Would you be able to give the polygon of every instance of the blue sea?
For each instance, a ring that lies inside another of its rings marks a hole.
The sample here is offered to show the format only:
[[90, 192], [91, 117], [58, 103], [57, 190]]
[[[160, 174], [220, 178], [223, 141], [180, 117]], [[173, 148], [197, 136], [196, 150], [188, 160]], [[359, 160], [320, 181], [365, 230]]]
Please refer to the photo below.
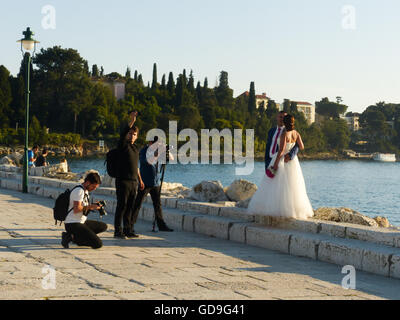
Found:
[[[400, 163], [385, 163], [370, 161], [351, 160], [347, 161], [335, 161], [325, 160], [323, 161], [302, 161], [301, 164], [309, 198], [314, 209], [321, 207], [347, 207], [355, 210], [370, 217], [381, 216], [387, 217], [393, 225], [400, 226]], [[248, 176], [236, 175], [236, 164], [211, 165], [191, 164], [186, 165], [178, 164], [174, 165], [170, 164], [166, 167], [165, 177], [164, 181], [181, 183], [187, 187], [191, 187], [204, 180], [218, 180], [225, 186], [229, 186], [235, 179], [245, 179], [258, 185], [265, 172], [263, 162], [256, 162], [252, 173]], [[104, 159], [69, 159], [68, 163], [72, 172], [83, 172], [90, 169], [98, 170], [101, 174], [105, 174]]]

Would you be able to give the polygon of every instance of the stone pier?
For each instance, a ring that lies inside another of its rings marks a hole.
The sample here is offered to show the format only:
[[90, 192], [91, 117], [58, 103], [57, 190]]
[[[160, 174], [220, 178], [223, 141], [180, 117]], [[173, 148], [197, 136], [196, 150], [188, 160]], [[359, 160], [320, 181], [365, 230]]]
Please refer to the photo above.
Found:
[[[219, 299], [400, 299], [400, 233], [389, 230], [311, 220], [292, 220], [265, 218], [247, 215], [243, 209], [225, 207], [212, 204], [164, 197], [162, 201], [165, 220], [177, 232], [169, 233], [151, 233], [151, 225], [154, 215], [150, 197], [140, 212], [141, 220], [135, 230], [142, 236], [138, 239], [128, 240], [113, 240], [113, 213], [116, 207], [115, 192], [114, 188], [99, 188], [93, 198], [107, 200], [109, 214], [104, 221], [109, 224], [109, 230], [102, 235], [104, 246], [100, 251], [73, 246], [65, 250], [60, 244], [60, 237], [63, 227], [55, 226], [52, 217], [52, 208], [56, 197], [67, 188], [74, 187], [75, 183], [39, 177], [30, 177], [29, 194], [21, 194], [21, 177], [12, 172], [0, 172], [0, 267], [1, 299]], [[346, 274], [341, 274], [344, 265], [354, 266], [356, 270], [356, 290], [342, 288], [342, 282]], [[50, 265], [56, 272], [56, 289], [43, 290], [43, 280]], [[91, 219], [98, 219], [98, 213], [92, 213]]]

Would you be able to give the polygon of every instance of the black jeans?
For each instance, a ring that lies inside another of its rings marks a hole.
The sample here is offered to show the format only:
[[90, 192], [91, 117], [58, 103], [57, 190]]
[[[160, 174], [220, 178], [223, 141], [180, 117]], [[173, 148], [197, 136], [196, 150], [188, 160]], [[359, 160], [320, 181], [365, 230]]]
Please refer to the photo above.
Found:
[[152, 199], [155, 215], [156, 220], [159, 228], [165, 226], [165, 223], [163, 219], [161, 204], [161, 198], [160, 189], [159, 185], [154, 187], [147, 187], [143, 190], [139, 190], [136, 198], [134, 207], [133, 211], [132, 226], [132, 231], [133, 229], [133, 225], [136, 223], [138, 216], [140, 210], [145, 197], [146, 197], [149, 192], [150, 194]]
[[87, 220], [84, 224], [80, 223], [71, 223], [65, 224], [65, 228], [67, 232], [73, 235], [73, 241], [79, 246], [88, 246], [94, 249], [98, 249], [102, 247], [102, 243], [101, 239], [96, 235], [103, 232], [107, 231], [107, 226], [104, 222], [93, 221]]
[[[117, 179], [116, 182], [117, 206], [114, 221], [115, 233], [123, 233], [127, 234], [131, 232], [133, 224], [132, 221], [133, 205], [134, 207], [135, 199], [137, 194], [138, 184], [136, 181], [130, 180], [121, 180]], [[123, 222], [123, 230], [121, 226]]]

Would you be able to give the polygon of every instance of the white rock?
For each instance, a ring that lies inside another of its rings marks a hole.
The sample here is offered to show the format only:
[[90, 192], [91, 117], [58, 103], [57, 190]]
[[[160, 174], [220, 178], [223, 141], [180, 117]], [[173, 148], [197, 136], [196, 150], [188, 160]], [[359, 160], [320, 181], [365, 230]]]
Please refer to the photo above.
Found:
[[102, 180], [101, 188], [102, 187], [106, 187], [106, 188], [110, 187], [113, 188], [117, 187], [115, 185], [115, 178], [110, 177], [107, 173], [101, 180]]
[[228, 187], [226, 191], [226, 196], [227, 194], [228, 198], [234, 201], [239, 201], [246, 200], [252, 197], [257, 190], [257, 185], [246, 180], [240, 179], [241, 180], [236, 180]]
[[19, 152], [15, 152], [13, 153], [8, 156], [15, 164], [22, 163], [23, 155], [24, 154]]
[[84, 182], [83, 181], [86, 177], [88, 174], [92, 173], [96, 173], [100, 175], [98, 171], [92, 169], [90, 170], [89, 170], [85, 172], [80, 173], [79, 175], [80, 181]]
[[191, 192], [189, 197], [195, 200], [205, 202], [209, 202], [226, 201], [228, 200], [224, 192], [221, 182], [217, 181], [203, 181], [192, 188]]
[[54, 174], [59, 173], [67, 173], [68, 171], [68, 166], [66, 162], [62, 163], [60, 163], [49, 166], [43, 167], [31, 167], [29, 170], [29, 175], [34, 176], [42, 176], [53, 177]]
[[348, 223], [355, 224], [378, 227], [378, 223], [373, 219], [363, 215], [357, 211], [347, 208], [327, 208], [323, 207], [316, 210], [313, 219], [332, 221]]
[[249, 204], [251, 200], [251, 198], [248, 199], [239, 201], [236, 203], [236, 207], [243, 208], [248, 208]]
[[6, 156], [0, 159], [0, 165], [16, 166], [15, 162], [10, 158], [10, 157]]
[[162, 194], [165, 195], [183, 198], [188, 198], [190, 194], [190, 188], [185, 187], [181, 184], [179, 183], [175, 183], [163, 182], [162, 189]]

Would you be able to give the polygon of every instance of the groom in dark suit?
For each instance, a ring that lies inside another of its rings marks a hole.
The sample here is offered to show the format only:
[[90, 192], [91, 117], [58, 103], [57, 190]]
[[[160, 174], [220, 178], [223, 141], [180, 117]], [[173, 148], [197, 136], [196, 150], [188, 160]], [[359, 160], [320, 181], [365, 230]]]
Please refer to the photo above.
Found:
[[[287, 113], [283, 111], [280, 111], [277, 116], [277, 127], [271, 128], [268, 133], [268, 138], [266, 147], [265, 160], [265, 171], [269, 168], [272, 158], [279, 150], [278, 140], [280, 136], [285, 128], [283, 122], [283, 120]], [[285, 162], [291, 161], [297, 154], [299, 150], [297, 143], [292, 149], [289, 154], [285, 155]]]

